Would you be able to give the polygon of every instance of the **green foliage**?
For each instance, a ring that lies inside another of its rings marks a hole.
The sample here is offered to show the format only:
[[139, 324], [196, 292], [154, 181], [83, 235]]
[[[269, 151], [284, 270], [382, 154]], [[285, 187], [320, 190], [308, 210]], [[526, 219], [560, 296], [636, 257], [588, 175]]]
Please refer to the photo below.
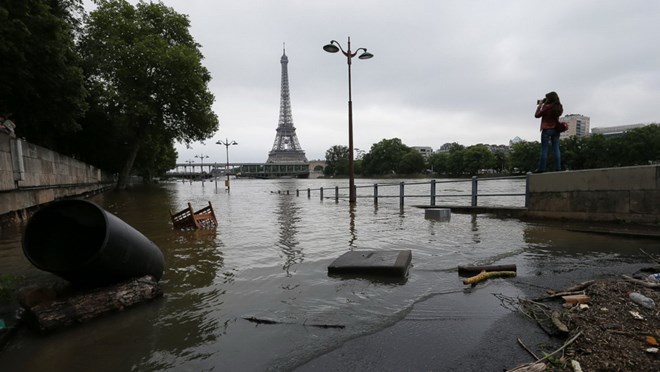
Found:
[[470, 175], [477, 175], [481, 169], [493, 169], [495, 166], [495, 156], [486, 145], [478, 144], [466, 148], [463, 153], [463, 170]]
[[371, 146], [370, 152], [365, 155], [363, 159], [362, 168], [363, 174], [368, 176], [373, 175], [383, 175], [396, 173], [399, 169], [399, 165], [404, 156], [412, 150], [409, 147], [403, 144], [400, 139], [396, 138], [391, 139], [385, 139]]
[[524, 141], [512, 145], [510, 150], [509, 157], [510, 165], [513, 172], [522, 173], [530, 172], [537, 168], [540, 154], [540, 143], [537, 141], [530, 142]]
[[11, 118], [17, 125], [16, 132], [18, 137], [25, 137], [31, 142], [59, 151], [66, 152], [67, 138], [81, 128], [76, 121], [86, 110], [84, 81], [80, 58], [76, 52], [74, 37], [76, 21], [75, 14], [81, 11], [81, 0], [52, 1], [48, 0], [22, 0], [20, 1], [1, 1], [0, 6], [0, 68], [0, 81], [2, 85], [0, 92], [0, 111], [11, 114]]
[[594, 134], [587, 137], [571, 137], [561, 141], [562, 160], [568, 168], [574, 170], [624, 166], [645, 165], [660, 161], [660, 125], [654, 124], [638, 128], [616, 136], [605, 136], [598, 134]]
[[645, 165], [651, 163], [656, 163], [660, 161], [660, 124], [654, 124], [627, 131], [624, 136], [613, 138], [617, 144], [617, 153], [622, 166], [637, 165]]
[[[121, 153], [123, 165], [118, 186], [123, 187], [136, 161], [144, 160], [153, 154], [172, 154], [172, 150], [160, 149], [163, 144], [172, 147], [175, 140], [185, 143], [207, 139], [218, 129], [218, 120], [211, 107], [214, 98], [208, 89], [211, 74], [201, 65], [202, 55], [197, 44], [189, 33], [189, 19], [160, 3], [147, 3], [141, 2], [134, 6], [123, 0], [96, 0], [97, 8], [87, 18], [80, 44], [88, 87], [98, 95], [96, 108], [108, 119], [114, 130], [112, 143], [126, 143], [127, 151]], [[148, 164], [138, 164], [138, 168], [149, 168]]]
[[494, 161], [493, 166], [494, 170], [499, 173], [503, 173], [509, 170], [510, 166], [508, 150], [502, 149], [501, 148], [494, 151], [493, 154]]
[[429, 162], [432, 167], [433, 171], [438, 174], [449, 174], [449, 153], [443, 152], [441, 153], [434, 153], [429, 157]]
[[325, 157], [326, 163], [324, 174], [329, 176], [340, 175], [348, 175], [348, 158], [349, 154], [347, 146], [335, 145], [326, 151]]
[[402, 157], [397, 169], [397, 173], [402, 174], [407, 174], [409, 175], [421, 173], [426, 169], [426, 165], [424, 157], [419, 151], [412, 149]]

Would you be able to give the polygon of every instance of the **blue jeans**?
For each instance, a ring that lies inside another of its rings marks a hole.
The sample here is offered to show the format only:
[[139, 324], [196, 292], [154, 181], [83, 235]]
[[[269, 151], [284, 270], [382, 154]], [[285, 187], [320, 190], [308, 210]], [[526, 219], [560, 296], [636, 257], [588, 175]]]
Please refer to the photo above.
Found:
[[541, 154], [539, 164], [537, 168], [540, 171], [545, 171], [548, 157], [548, 147], [549, 143], [552, 143], [553, 152], [555, 164], [555, 170], [559, 171], [562, 169], [561, 164], [561, 160], [559, 144], [559, 140], [560, 134], [553, 128], [548, 129], [543, 129], [541, 135]]

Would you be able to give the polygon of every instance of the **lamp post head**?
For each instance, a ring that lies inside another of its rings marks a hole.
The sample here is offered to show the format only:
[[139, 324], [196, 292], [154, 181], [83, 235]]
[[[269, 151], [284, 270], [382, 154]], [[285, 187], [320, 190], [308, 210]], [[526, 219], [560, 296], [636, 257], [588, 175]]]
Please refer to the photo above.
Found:
[[337, 53], [339, 50], [339, 46], [338, 48], [335, 44], [334, 46], [334, 41], [331, 41], [330, 43], [324, 46], [323, 45], [323, 50], [330, 53]]
[[357, 57], [360, 59], [368, 59], [373, 58], [373, 54], [370, 53], [365, 49], [363, 53]]

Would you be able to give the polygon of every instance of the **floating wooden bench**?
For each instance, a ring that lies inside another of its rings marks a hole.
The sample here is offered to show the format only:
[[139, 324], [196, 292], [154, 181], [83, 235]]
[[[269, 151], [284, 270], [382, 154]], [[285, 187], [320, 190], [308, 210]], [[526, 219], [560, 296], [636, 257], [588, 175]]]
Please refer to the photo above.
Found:
[[174, 215], [170, 209], [170, 215], [174, 228], [181, 229], [198, 229], [217, 226], [217, 220], [210, 200], [207, 206], [195, 212], [189, 202], [187, 208], [175, 214]]

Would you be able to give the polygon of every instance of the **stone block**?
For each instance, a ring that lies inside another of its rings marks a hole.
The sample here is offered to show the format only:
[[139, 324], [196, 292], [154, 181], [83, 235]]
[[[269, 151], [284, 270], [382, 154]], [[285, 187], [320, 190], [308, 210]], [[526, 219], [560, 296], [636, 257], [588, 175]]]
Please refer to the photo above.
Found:
[[447, 221], [450, 220], [451, 214], [451, 210], [448, 208], [426, 208], [425, 211], [425, 218], [428, 219]]
[[333, 261], [328, 267], [328, 275], [334, 275], [363, 276], [380, 276], [400, 278], [406, 277], [411, 263], [412, 255], [411, 250], [393, 250], [389, 251], [350, 251], [345, 253]]

